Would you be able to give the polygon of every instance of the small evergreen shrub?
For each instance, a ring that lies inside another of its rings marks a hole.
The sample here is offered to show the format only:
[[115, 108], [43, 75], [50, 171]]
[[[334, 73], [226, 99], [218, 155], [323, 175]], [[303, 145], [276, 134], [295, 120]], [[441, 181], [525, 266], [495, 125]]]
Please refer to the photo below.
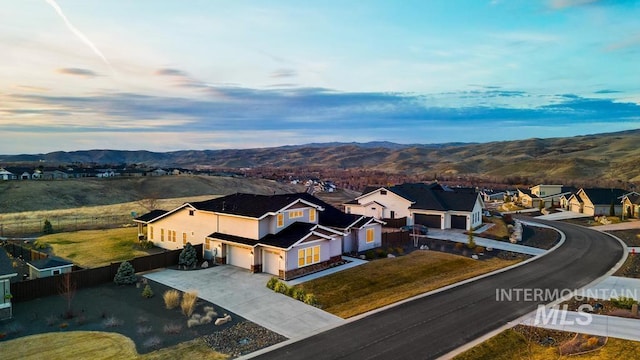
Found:
[[365, 252], [365, 257], [367, 260], [371, 260], [375, 259], [376, 255], [375, 251], [371, 249]]
[[146, 298], [150, 298], [153, 297], [154, 294], [152, 290], [150, 285], [148, 283], [144, 288], [141, 295]]
[[381, 249], [376, 249], [376, 256], [380, 258], [386, 258], [387, 256], [387, 252], [385, 250]]
[[164, 302], [167, 309], [173, 309], [179, 306], [180, 304], [180, 292], [174, 289], [170, 290], [167, 290], [163, 295]]
[[296, 287], [292, 287], [291, 289], [292, 289], [291, 297], [295, 299], [300, 301], [304, 301], [306, 295], [304, 290], [300, 288]]
[[139, 242], [139, 245], [140, 249], [145, 250], [146, 250], [150, 249], [154, 247], [154, 243], [151, 241], [147, 240], [143, 240]]
[[51, 222], [47, 219], [45, 219], [42, 232], [44, 233], [42, 234], [53, 234], [54, 231]]
[[146, 335], [152, 332], [152, 327], [150, 326], [141, 326], [139, 327], [138, 327], [136, 332], [137, 332], [138, 335]]
[[173, 323], [169, 324], [164, 325], [163, 332], [166, 334], [179, 334], [182, 330], [182, 325]]
[[160, 348], [162, 344], [162, 340], [157, 336], [153, 336], [144, 341], [143, 345], [145, 348], [154, 349], [158, 349]]
[[114, 282], [119, 285], [128, 285], [137, 283], [137, 278], [135, 274], [135, 271], [132, 265], [127, 261], [123, 261], [120, 265], [114, 278]]
[[183, 266], [187, 268], [194, 268], [196, 264], [197, 260], [197, 255], [195, 249], [190, 242], [187, 242], [179, 256], [179, 265]]
[[103, 325], [108, 328], [117, 327], [122, 325], [123, 323], [123, 321], [112, 316], [104, 320]]

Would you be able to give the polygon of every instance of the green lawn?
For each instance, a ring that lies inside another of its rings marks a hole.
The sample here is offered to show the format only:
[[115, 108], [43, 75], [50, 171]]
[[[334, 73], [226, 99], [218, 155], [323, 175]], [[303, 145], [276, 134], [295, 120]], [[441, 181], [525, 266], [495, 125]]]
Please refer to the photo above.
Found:
[[341, 317], [346, 318], [353, 316], [423, 293], [516, 263], [516, 260], [503, 260], [495, 258], [480, 261], [461, 256], [431, 251], [415, 251], [409, 255], [372, 261], [366, 264], [304, 283], [297, 286], [304, 289], [306, 293], [311, 293], [315, 295], [322, 309]]
[[38, 239], [38, 243], [44, 243], [50, 246], [54, 255], [67, 259], [83, 267], [97, 267], [124, 260], [129, 260], [135, 257], [148, 255], [148, 252], [137, 249], [137, 227], [128, 227], [100, 230], [92, 230], [73, 232], [59, 233], [43, 236]]

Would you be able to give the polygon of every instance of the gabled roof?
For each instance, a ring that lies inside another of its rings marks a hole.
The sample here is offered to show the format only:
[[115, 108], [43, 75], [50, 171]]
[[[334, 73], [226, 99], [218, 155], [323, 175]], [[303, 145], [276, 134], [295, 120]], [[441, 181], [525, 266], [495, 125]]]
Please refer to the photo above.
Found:
[[168, 211], [164, 210], [153, 210], [148, 213], [147, 213], [135, 218], [134, 221], [137, 221], [146, 223], [151, 221], [168, 213]]
[[631, 203], [632, 204], [636, 205], [640, 205], [640, 195], [633, 193], [635, 194], [633, 194], [626, 196]]
[[612, 203], [616, 204], [620, 203], [620, 198], [628, 192], [622, 189], [600, 188], [584, 188], [582, 189], [589, 199], [594, 205], [608, 205]]
[[13, 267], [12, 263], [3, 247], [0, 247], [0, 277], [12, 276], [16, 276], [17, 274], [16, 270]]
[[[205, 201], [189, 203], [196, 209], [206, 211], [223, 213], [256, 218], [260, 218], [270, 213], [274, 213], [283, 209], [304, 198], [305, 193], [298, 193], [274, 195], [262, 195], [239, 193]], [[315, 205], [311, 203], [307, 205]]]
[[47, 257], [47, 258], [36, 260], [28, 261], [27, 264], [39, 270], [43, 270], [53, 268], [69, 266], [73, 266], [73, 263], [59, 258]]
[[235, 243], [247, 245], [253, 247], [261, 245], [284, 249], [288, 249], [297, 243], [312, 236], [315, 236], [326, 239], [330, 239], [333, 235], [337, 235], [342, 233], [311, 223], [295, 222], [276, 234], [269, 234], [258, 240], [215, 232], [209, 235], [208, 238], [213, 238]]
[[360, 219], [371, 219], [373, 218], [354, 214], [347, 214], [333, 206], [307, 193], [303, 194], [303, 199], [321, 206], [325, 210], [318, 212], [318, 223], [323, 226], [333, 227], [334, 228], [345, 229], [353, 227], [361, 227], [356, 224]]

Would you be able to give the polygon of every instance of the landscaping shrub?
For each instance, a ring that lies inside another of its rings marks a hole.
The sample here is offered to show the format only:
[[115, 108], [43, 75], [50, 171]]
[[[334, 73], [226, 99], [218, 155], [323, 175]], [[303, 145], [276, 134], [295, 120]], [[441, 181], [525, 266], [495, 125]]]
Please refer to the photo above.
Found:
[[378, 248], [375, 252], [377, 257], [380, 258], [386, 258], [387, 256], [387, 252], [385, 250]]
[[146, 335], [152, 332], [152, 327], [150, 326], [141, 326], [139, 327], [138, 327], [136, 332], [137, 332], [138, 335]]
[[154, 243], [151, 241], [147, 240], [143, 240], [139, 242], [139, 245], [140, 249], [145, 250], [150, 249], [154, 247]]
[[465, 244], [463, 243], [455, 243], [454, 247], [455, 249], [460, 251], [461, 250], [465, 247]]
[[596, 347], [599, 343], [599, 339], [596, 337], [591, 337], [587, 340], [586, 344], [588, 348], [592, 348]]
[[375, 259], [376, 255], [375, 251], [373, 250], [369, 250], [365, 252], [365, 257], [367, 260], [371, 260]]
[[153, 297], [154, 294], [152, 290], [150, 285], [148, 283], [144, 288], [141, 295], [146, 298], [150, 298]]
[[271, 277], [267, 283], [266, 285], [268, 289], [274, 290], [276, 285], [279, 281], [280, 280], [276, 277]]
[[161, 347], [162, 343], [161, 339], [159, 337], [155, 336], [154, 336], [144, 341], [143, 346], [150, 349], [157, 349]]
[[120, 265], [114, 278], [114, 282], [119, 285], [125, 285], [134, 284], [137, 282], [137, 278], [135, 274], [135, 271], [132, 265], [128, 261], [123, 261]]
[[33, 243], [33, 247], [37, 250], [44, 250], [48, 248], [49, 246], [48, 244], [41, 242], [38, 240], [37, 240]]
[[165, 324], [163, 328], [163, 332], [166, 334], [179, 334], [182, 330], [182, 325], [173, 323], [169, 324]]
[[399, 256], [404, 255], [404, 249], [401, 247], [397, 247], [395, 252], [397, 253], [395, 254], [401, 255]]
[[304, 303], [310, 305], [315, 306], [318, 304], [317, 301], [316, 297], [312, 294], [306, 294], [304, 298]]
[[180, 292], [174, 289], [170, 290], [167, 290], [163, 295], [164, 302], [167, 309], [173, 309], [179, 306], [180, 304]]
[[279, 293], [287, 295], [289, 288], [284, 282], [280, 281], [278, 281], [275, 286], [273, 290]]
[[197, 255], [195, 249], [190, 242], [187, 242], [179, 256], [179, 265], [188, 268], [194, 268], [196, 264], [197, 260]]
[[300, 288], [296, 287], [292, 287], [291, 296], [293, 298], [300, 301], [304, 301], [306, 295], [304, 290]]
[[138, 318], [136, 320], [136, 324], [142, 325], [148, 323], [149, 321], [149, 319], [147, 317], [143, 316], [138, 316]]
[[474, 251], [476, 254], [483, 253], [485, 252], [485, 248], [481, 246], [476, 246], [474, 250]]
[[192, 314], [195, 308], [197, 299], [197, 292], [193, 291], [188, 292], [184, 293], [181, 303], [181, 307], [182, 313], [186, 316], [190, 317]]
[[120, 326], [123, 324], [123, 321], [112, 316], [104, 320], [103, 325], [108, 328]]
[[634, 304], [638, 303], [637, 302], [634, 298], [621, 296], [617, 298], [611, 298], [610, 300], [612, 304], [616, 307], [630, 310]]

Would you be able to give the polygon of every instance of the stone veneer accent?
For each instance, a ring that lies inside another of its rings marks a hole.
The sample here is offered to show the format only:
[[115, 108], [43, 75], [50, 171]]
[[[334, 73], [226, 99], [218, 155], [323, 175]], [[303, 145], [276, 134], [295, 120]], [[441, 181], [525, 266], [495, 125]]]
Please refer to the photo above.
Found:
[[332, 265], [343, 260], [341, 256], [333, 256], [329, 260], [300, 268], [294, 269], [287, 271], [279, 270], [279, 278], [283, 280], [289, 280], [322, 270], [329, 268]]
[[216, 257], [215, 259], [215, 263], [217, 264], [221, 264], [222, 265], [226, 264], [226, 257]]
[[251, 265], [251, 267], [250, 271], [253, 273], [258, 273], [262, 272], [262, 265], [260, 264], [256, 265]]

